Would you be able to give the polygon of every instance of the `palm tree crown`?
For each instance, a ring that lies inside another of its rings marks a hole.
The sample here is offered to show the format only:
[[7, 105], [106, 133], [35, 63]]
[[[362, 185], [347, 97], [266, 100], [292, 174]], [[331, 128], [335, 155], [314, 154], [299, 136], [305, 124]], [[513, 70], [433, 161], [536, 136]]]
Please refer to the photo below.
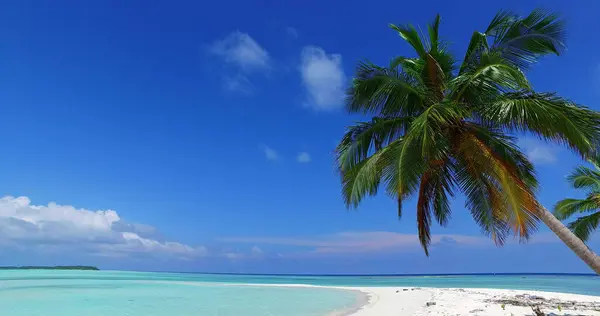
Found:
[[389, 25], [416, 51], [416, 57], [396, 57], [385, 67], [366, 62], [360, 63], [351, 87], [347, 93], [346, 109], [350, 112], [372, 116], [372, 120], [351, 125], [336, 149], [336, 163], [341, 175], [344, 199], [348, 207], [356, 207], [366, 195], [375, 195], [381, 189], [398, 202], [398, 216], [402, 216], [402, 201], [411, 196], [417, 196], [417, 214], [418, 236], [427, 255], [430, 242], [430, 227], [433, 220], [444, 226], [452, 215], [449, 200], [457, 190], [465, 194], [467, 207], [484, 232], [501, 246], [511, 230], [524, 241], [536, 227], [539, 206], [535, 198], [537, 183], [533, 166], [515, 143], [514, 132], [529, 132], [545, 140], [565, 144], [582, 156], [587, 156], [600, 138], [600, 118], [598, 114], [552, 93], [535, 92], [524, 73], [544, 55], [560, 53], [563, 48], [564, 23], [557, 15], [541, 10], [536, 10], [523, 18], [507, 10], [497, 13], [484, 33], [474, 32], [462, 63], [458, 64], [439, 34], [440, 15], [428, 27], [427, 35], [421, 34], [412, 26]]
[[582, 189], [587, 191], [587, 196], [583, 199], [564, 199], [556, 204], [554, 213], [557, 218], [561, 220], [567, 219], [577, 213], [591, 213], [591, 214], [583, 216], [572, 222], [568, 226], [576, 236], [585, 241], [589, 239], [590, 235], [600, 226], [600, 154], [589, 158], [589, 162], [595, 167], [593, 169], [583, 166], [576, 168], [572, 173], [568, 175], [567, 179], [572, 186], [577, 189]]

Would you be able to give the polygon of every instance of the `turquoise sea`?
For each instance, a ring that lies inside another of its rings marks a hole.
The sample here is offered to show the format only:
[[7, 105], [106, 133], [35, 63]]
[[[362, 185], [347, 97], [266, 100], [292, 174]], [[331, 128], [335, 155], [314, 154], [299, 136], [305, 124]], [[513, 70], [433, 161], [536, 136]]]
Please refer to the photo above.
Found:
[[239, 284], [299, 284], [345, 286], [397, 286], [432, 287], [495, 288], [537, 290], [574, 293], [600, 296], [600, 277], [585, 275], [461, 275], [431, 276], [293, 276], [237, 275], [96, 271], [1, 270], [0, 275], [0, 315], [23, 316], [98, 316], [102, 315], [117, 316], [143, 315], [148, 316], [234, 316], [272, 316], [276, 315], [297, 316], [322, 316], [334, 311], [343, 313], [357, 307], [365, 297], [355, 292], [317, 288], [294, 288], [247, 286]]

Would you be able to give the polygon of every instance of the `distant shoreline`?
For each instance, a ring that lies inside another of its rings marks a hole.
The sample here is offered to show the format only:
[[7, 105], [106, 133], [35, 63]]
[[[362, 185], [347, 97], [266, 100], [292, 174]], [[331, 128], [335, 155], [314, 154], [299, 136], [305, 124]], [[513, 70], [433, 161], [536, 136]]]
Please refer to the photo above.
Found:
[[5, 267], [0, 267], [0, 270], [81, 270], [96, 271], [100, 270], [99, 268], [92, 266], [3, 266]]

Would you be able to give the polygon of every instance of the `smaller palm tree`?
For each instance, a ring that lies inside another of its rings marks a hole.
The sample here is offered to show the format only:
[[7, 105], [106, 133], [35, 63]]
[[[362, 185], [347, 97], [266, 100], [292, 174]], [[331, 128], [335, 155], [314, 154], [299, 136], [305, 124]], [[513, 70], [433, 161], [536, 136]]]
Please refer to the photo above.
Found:
[[554, 214], [559, 220], [564, 220], [572, 216], [576, 213], [590, 214], [579, 217], [568, 225], [575, 235], [584, 241], [588, 240], [590, 236], [600, 225], [600, 153], [589, 159], [589, 161], [595, 168], [589, 168], [585, 166], [578, 166], [572, 173], [568, 175], [567, 179], [572, 186], [577, 189], [582, 189], [587, 191], [587, 197], [583, 199], [575, 199], [569, 198], [558, 202], [555, 206]]

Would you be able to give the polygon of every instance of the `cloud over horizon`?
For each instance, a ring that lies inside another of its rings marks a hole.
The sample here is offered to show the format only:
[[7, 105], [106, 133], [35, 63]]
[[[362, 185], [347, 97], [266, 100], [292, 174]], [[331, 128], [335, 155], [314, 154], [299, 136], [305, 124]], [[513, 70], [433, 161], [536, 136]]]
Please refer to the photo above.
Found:
[[[248, 243], [260, 245], [270, 245], [291, 246], [309, 248], [311, 253], [331, 254], [335, 253], [340, 254], [346, 254], [376, 252], [405, 249], [416, 249], [420, 248], [419, 240], [416, 234], [409, 234], [381, 231], [375, 231], [371, 232], [343, 232], [321, 236], [297, 238], [275, 237], [234, 237], [220, 238], [219, 240], [223, 242], [234, 243]], [[448, 234], [446, 235], [432, 235], [432, 246], [445, 243], [479, 246], [492, 244], [489, 238], [481, 236], [473, 236]]]
[[[192, 246], [163, 238], [155, 227], [143, 224], [126, 222], [115, 210], [92, 210], [66, 205], [62, 205], [51, 202], [46, 205], [35, 205], [26, 197], [5, 196], [0, 199], [0, 247], [3, 251], [14, 250], [33, 255], [70, 255], [102, 257], [112, 260], [132, 259], [173, 260], [180, 262], [199, 262], [208, 259], [241, 261], [271, 258], [275, 255], [271, 246], [280, 246], [284, 248], [276, 254], [282, 258], [335, 256], [340, 255], [355, 256], [370, 253], [395, 253], [409, 251], [420, 251], [420, 246], [417, 235], [384, 231], [341, 232], [323, 235], [300, 237], [271, 237], [251, 236], [217, 238], [215, 245], [209, 248], [205, 246]], [[432, 236], [432, 247], [494, 247], [493, 241], [483, 235], [439, 234]], [[552, 233], [535, 234], [530, 243], [554, 243], [559, 240]]]
[[154, 227], [142, 224], [128, 223], [122, 219], [115, 210], [90, 210], [67, 205], [60, 205], [52, 202], [46, 205], [33, 205], [28, 197], [17, 197], [5, 196], [0, 199], [0, 245], [5, 248], [18, 249], [29, 251], [64, 253], [73, 251], [89, 255], [112, 257], [123, 257], [139, 255], [147, 255], [180, 259], [191, 259], [204, 256], [208, 253], [205, 247], [194, 247], [173, 241], [163, 240]]
[[[361, 231], [356, 232], [342, 232], [326, 235], [306, 237], [230, 237], [220, 238], [219, 241], [226, 243], [236, 243], [247, 244], [289, 246], [303, 248], [307, 251], [295, 253], [312, 254], [351, 254], [393, 252], [412, 250], [419, 250], [421, 246], [417, 235], [384, 231]], [[431, 236], [431, 247], [449, 245], [471, 247], [496, 247], [491, 239], [483, 235], [435, 234]], [[553, 233], [540, 233], [532, 237], [530, 243], [540, 244], [559, 242], [558, 238]], [[508, 240], [506, 244], [517, 244], [517, 241]]]

